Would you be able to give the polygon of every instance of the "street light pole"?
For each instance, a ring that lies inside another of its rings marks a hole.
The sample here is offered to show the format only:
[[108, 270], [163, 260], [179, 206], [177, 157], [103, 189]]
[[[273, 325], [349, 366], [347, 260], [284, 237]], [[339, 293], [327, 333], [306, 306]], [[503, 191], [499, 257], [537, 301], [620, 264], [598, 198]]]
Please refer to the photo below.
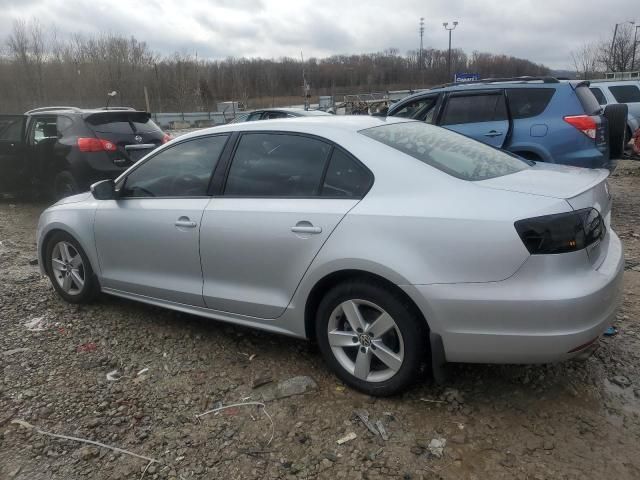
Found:
[[638, 30], [640, 27], [640, 25], [636, 25], [635, 28], [634, 37], [633, 50], [631, 67], [631, 71], [634, 71], [636, 53], [636, 49], [638, 42], [637, 38]]
[[448, 80], [446, 81], [451, 81], [451, 57], [452, 51], [451, 47], [452, 39], [452, 32], [456, 27], [458, 24], [457, 20], [452, 23], [452, 27], [448, 27], [448, 22], [443, 22], [443, 26], [448, 32], [449, 37], [448, 52]]

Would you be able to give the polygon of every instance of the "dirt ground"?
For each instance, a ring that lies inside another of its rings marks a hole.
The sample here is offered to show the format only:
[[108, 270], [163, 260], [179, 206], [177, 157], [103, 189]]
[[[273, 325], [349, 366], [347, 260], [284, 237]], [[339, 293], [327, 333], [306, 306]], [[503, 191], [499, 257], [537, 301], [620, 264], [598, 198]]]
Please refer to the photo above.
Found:
[[[35, 226], [43, 205], [0, 200], [0, 475], [0, 479], [242, 479], [282, 478], [359, 479], [399, 478], [460, 479], [640, 479], [640, 365], [640, 162], [624, 161], [610, 180], [614, 198], [613, 224], [625, 244], [627, 265], [623, 304], [617, 318], [618, 335], [602, 339], [600, 349], [588, 361], [538, 366], [453, 365], [449, 382], [442, 387], [425, 380], [400, 397], [377, 400], [345, 388], [325, 368], [317, 350], [309, 343], [228, 325], [105, 296], [89, 306], [72, 306], [58, 298], [35, 264]], [[261, 398], [253, 383], [267, 377], [276, 382], [298, 376], [310, 376], [318, 385], [306, 393], [266, 402], [266, 414], [260, 406], [242, 406], [199, 418], [195, 415], [218, 406]], [[37, 430], [89, 439], [157, 460], [154, 464], [131, 455], [42, 434]], [[372, 422], [380, 421], [389, 434], [387, 441], [369, 431], [353, 412], [358, 409], [366, 410]], [[339, 446], [336, 441], [352, 431], [357, 437]], [[440, 459], [433, 438], [446, 440]], [[34, 428], [18, 424], [16, 420], [28, 421]]]

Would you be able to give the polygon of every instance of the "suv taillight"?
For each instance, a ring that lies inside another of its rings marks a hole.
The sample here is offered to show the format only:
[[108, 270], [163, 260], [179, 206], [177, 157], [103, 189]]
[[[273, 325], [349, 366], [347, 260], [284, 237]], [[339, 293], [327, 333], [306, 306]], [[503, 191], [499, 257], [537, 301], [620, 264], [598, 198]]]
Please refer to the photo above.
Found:
[[174, 138], [170, 135], [166, 133], [163, 136], [162, 140], [162, 144], [164, 144], [168, 142]]
[[105, 151], [112, 152], [117, 150], [117, 146], [112, 141], [97, 138], [83, 137], [79, 137], [77, 140], [78, 149], [82, 152], [94, 152]]
[[570, 252], [583, 249], [599, 241], [604, 237], [606, 230], [605, 224], [598, 210], [591, 208], [587, 208], [571, 212], [542, 216], [516, 221], [514, 225], [527, 250], [532, 254], [553, 254]]
[[564, 119], [565, 121], [583, 133], [588, 137], [595, 140], [596, 138], [596, 133], [598, 126], [597, 117], [593, 116], [585, 115], [577, 115], [575, 116], [565, 116]]

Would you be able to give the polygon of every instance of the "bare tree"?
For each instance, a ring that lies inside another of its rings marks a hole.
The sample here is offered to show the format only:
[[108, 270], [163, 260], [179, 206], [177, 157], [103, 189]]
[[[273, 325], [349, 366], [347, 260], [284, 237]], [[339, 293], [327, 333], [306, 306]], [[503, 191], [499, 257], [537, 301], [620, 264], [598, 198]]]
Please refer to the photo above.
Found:
[[593, 78], [595, 75], [599, 61], [599, 54], [597, 45], [593, 43], [587, 43], [585, 42], [576, 50], [570, 53], [576, 71], [581, 78], [586, 79]]
[[623, 24], [619, 24], [617, 30], [614, 30], [610, 39], [601, 44], [599, 51], [599, 61], [608, 71], [617, 72], [624, 72], [628, 70], [634, 62], [632, 61], [634, 53], [634, 37], [635, 29], [633, 24], [628, 22]]

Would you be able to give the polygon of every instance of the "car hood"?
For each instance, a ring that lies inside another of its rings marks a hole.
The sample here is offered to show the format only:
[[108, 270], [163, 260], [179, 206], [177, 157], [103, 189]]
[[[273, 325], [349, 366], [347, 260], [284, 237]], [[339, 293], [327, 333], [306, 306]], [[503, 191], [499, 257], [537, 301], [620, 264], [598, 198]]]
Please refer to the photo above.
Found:
[[601, 169], [590, 169], [543, 163], [536, 163], [532, 167], [513, 174], [476, 182], [476, 185], [487, 188], [517, 192], [561, 199], [571, 199], [601, 183], [608, 177], [609, 171]]
[[82, 193], [63, 198], [54, 204], [53, 206], [63, 205], [67, 204], [76, 203], [82, 202], [88, 200], [92, 196], [91, 192], [84, 192]]

